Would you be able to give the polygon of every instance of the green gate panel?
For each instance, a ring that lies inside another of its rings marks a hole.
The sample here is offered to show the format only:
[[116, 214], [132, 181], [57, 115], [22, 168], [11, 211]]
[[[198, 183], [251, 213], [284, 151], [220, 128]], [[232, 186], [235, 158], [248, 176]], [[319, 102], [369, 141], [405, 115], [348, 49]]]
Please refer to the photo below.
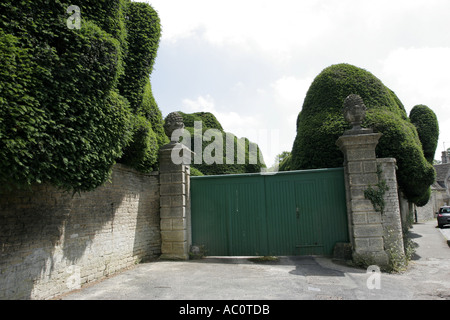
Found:
[[264, 198], [264, 181], [262, 177], [251, 177], [253, 178], [242, 179], [242, 178], [229, 184], [230, 203], [229, 218], [229, 254], [234, 256], [251, 255], [265, 255], [267, 251], [267, 245], [265, 211]]
[[263, 174], [253, 174], [195, 177], [191, 177], [191, 196], [192, 236], [194, 245], [204, 245], [207, 255], [239, 256], [258, 255], [331, 255], [336, 242], [348, 242], [348, 231], [343, 168], [284, 172], [271, 175]]
[[211, 255], [218, 255], [225, 256], [229, 255], [228, 248], [228, 221], [229, 201], [226, 196], [228, 193], [229, 186], [219, 181], [213, 184], [198, 180], [191, 179], [191, 222], [193, 243], [204, 245], [207, 250], [206, 254]]
[[294, 255], [317, 254], [323, 254], [323, 243], [321, 235], [321, 217], [317, 215], [316, 205], [320, 203], [318, 197], [316, 180], [306, 174], [300, 175], [297, 173], [296, 175], [288, 174], [270, 177], [266, 184], [267, 190], [267, 196], [268, 224], [272, 226], [269, 231], [269, 243], [271, 255]]
[[321, 199], [320, 203], [317, 207], [318, 216], [321, 216], [322, 236], [324, 247], [324, 255], [332, 256], [334, 247], [337, 242], [349, 242], [348, 223], [347, 215], [346, 196], [344, 178], [344, 173], [343, 169], [328, 172], [327, 179], [320, 180], [318, 185], [321, 195]]

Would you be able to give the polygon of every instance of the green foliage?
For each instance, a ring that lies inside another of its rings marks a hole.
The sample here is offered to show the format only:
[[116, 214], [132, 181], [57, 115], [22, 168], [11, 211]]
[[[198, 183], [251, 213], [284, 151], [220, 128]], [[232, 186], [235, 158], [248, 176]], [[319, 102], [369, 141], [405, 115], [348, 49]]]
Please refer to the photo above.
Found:
[[194, 167], [190, 167], [190, 175], [193, 176], [204, 176], [204, 174]]
[[160, 147], [169, 142], [169, 140], [164, 131], [163, 127], [164, 123], [161, 112], [153, 96], [149, 77], [147, 79], [146, 85], [144, 88], [143, 96], [141, 113], [144, 117], [150, 121], [153, 130], [156, 135], [158, 146]]
[[275, 161], [276, 163], [280, 163], [283, 162], [286, 158], [290, 156], [290, 152], [288, 151], [283, 151], [283, 152], [279, 154], [275, 157]]
[[124, 149], [124, 154], [121, 160], [121, 162], [142, 172], [150, 172], [154, 170], [153, 166], [157, 161], [158, 149], [159, 151], [157, 137], [152, 128], [151, 122], [146, 118], [140, 115], [133, 115], [131, 124], [132, 138], [133, 143], [132, 143]]
[[18, 38], [11, 34], [7, 34], [0, 28], [0, 183], [13, 182], [18, 184], [29, 185], [32, 181], [43, 179], [44, 173], [31, 170], [36, 158], [46, 156], [40, 148], [40, 141], [48, 137], [44, 130], [50, 123], [50, 119], [40, 107], [39, 102], [33, 91], [33, 77], [36, 72], [36, 64], [33, 60], [29, 49], [20, 47]]
[[[213, 114], [207, 112], [203, 112], [188, 114], [177, 111], [182, 116], [187, 131], [188, 130], [191, 138], [190, 143], [190, 147], [194, 152], [195, 144], [195, 140], [202, 141], [202, 150], [203, 154], [202, 163], [197, 165], [194, 160], [191, 167], [197, 175], [199, 172], [204, 175], [240, 174], [243, 173], [253, 173], [260, 172], [265, 166], [259, 147], [245, 138], [238, 139], [235, 135], [223, 131], [222, 126]], [[213, 146], [215, 141], [213, 135], [219, 135], [222, 139], [222, 163], [216, 163], [209, 164], [204, 161], [204, 156], [208, 151], [208, 146]], [[227, 164], [226, 160], [227, 152], [232, 152], [227, 150], [226, 138], [232, 139], [234, 144], [233, 163]], [[202, 122], [202, 131], [201, 135], [194, 130], [194, 121], [198, 121]], [[245, 158], [242, 164], [238, 164], [238, 150], [245, 150]], [[251, 152], [256, 151], [256, 154]]]
[[305, 99], [302, 111], [307, 115], [313, 115], [321, 113], [325, 110], [335, 113], [341, 114], [342, 106], [343, 102], [342, 97], [346, 98], [351, 93], [357, 92], [364, 101], [365, 105], [369, 108], [388, 110], [397, 114], [406, 120], [407, 116], [403, 106], [393, 92], [382, 84], [382, 82], [369, 72], [363, 69], [358, 68], [348, 64], [337, 64], [329, 67], [322, 71], [316, 78], [309, 89]]
[[397, 175], [400, 187], [409, 200], [415, 202], [425, 193], [434, 180], [435, 170], [425, 159], [416, 128], [410, 123], [403, 105], [393, 91], [384, 86], [381, 81], [368, 71], [346, 64], [339, 64], [327, 68], [318, 75], [311, 85], [305, 98], [302, 110], [297, 118], [297, 134], [293, 147], [290, 163], [290, 170], [308, 169], [332, 167], [339, 167], [343, 165], [343, 155], [336, 145], [337, 140], [349, 126], [344, 119], [342, 112], [342, 106], [346, 97], [351, 94], [359, 94], [367, 107], [367, 116], [363, 126], [372, 128], [376, 131], [383, 133], [376, 150], [377, 157], [393, 157], [397, 159], [398, 170]]
[[381, 213], [382, 214], [384, 213], [385, 203], [384, 197], [386, 192], [390, 189], [387, 185], [386, 181], [382, 178], [381, 174], [382, 172], [380, 166], [378, 166], [377, 169], [377, 173], [379, 182], [378, 183], [375, 188], [371, 186], [370, 186], [365, 190], [364, 191], [364, 195], [366, 199], [370, 200], [373, 206], [376, 211]]
[[142, 112], [144, 91], [146, 90], [151, 92], [151, 88], [148, 87], [149, 75], [151, 74], [159, 45], [159, 41], [161, 34], [160, 21], [156, 12], [152, 7], [145, 3], [137, 2], [131, 2], [128, 7], [126, 23], [127, 30], [128, 52], [124, 60], [126, 67], [125, 73], [120, 81], [119, 88], [122, 95], [127, 98], [133, 111], [136, 113]]
[[124, 155], [119, 161], [142, 172], [149, 172], [158, 168], [158, 149], [169, 141], [164, 132], [162, 115], [154, 98], [149, 77], [153, 69], [161, 34], [160, 20], [155, 10], [146, 3], [132, 2], [128, 7], [126, 23], [128, 46], [128, 53], [124, 60], [126, 67], [124, 74], [120, 79], [119, 85], [120, 93], [129, 100], [131, 109], [135, 116], [133, 126], [133, 137], [130, 146], [124, 150]]
[[389, 110], [400, 117], [406, 119], [406, 113], [402, 105], [397, 104], [398, 98], [375, 77], [371, 73], [347, 64], [342, 64], [329, 67], [322, 71], [312, 83], [306, 95], [302, 109], [297, 120], [297, 133], [292, 152], [292, 169], [310, 169], [342, 166], [344, 156], [335, 144], [337, 140], [349, 126], [343, 117], [342, 110], [343, 102], [347, 96], [353, 93], [359, 94], [368, 108]]
[[435, 180], [435, 169], [424, 157], [420, 141], [415, 126], [408, 121], [405, 121], [397, 117], [392, 113], [388, 111], [369, 111], [364, 124], [383, 134], [377, 146], [376, 151], [377, 156], [381, 158], [386, 158], [391, 157], [396, 158], [398, 167], [397, 174], [397, 178], [399, 186], [408, 200], [417, 204], [427, 191], [430, 186]]
[[183, 122], [184, 120], [185, 127], [194, 127], [194, 123], [195, 121], [202, 122], [202, 127], [210, 129], [217, 129], [221, 131], [223, 131], [223, 129], [221, 125], [214, 115], [212, 113], [206, 112], [200, 112], [189, 114], [188, 114], [178, 111], [178, 112], [183, 118]]
[[74, 1], [66, 2], [65, 9], [70, 5], [76, 5], [80, 7], [82, 18], [82, 23], [85, 21], [92, 21], [103, 30], [110, 34], [119, 41], [120, 45], [126, 53], [128, 45], [127, 34], [127, 29], [125, 23], [128, 6], [130, 2], [129, 0], [101, 0], [103, 1], [95, 0], [72, 0]]
[[430, 199], [431, 197], [431, 187], [429, 187], [424, 193], [415, 200], [415, 205], [416, 203], [417, 207], [422, 207], [426, 205]]
[[275, 159], [275, 164], [279, 163], [278, 164], [278, 171], [290, 171], [291, 152], [287, 151], [283, 151], [282, 153], [277, 155]]
[[[0, 185], [17, 187], [46, 182], [67, 190], [84, 191], [95, 189], [107, 180], [112, 166], [118, 158], [122, 157], [124, 148], [142, 157], [134, 159], [133, 166], [142, 171], [148, 171], [156, 162], [157, 146], [166, 141], [162, 128], [162, 118], [151, 92], [149, 78], [160, 35], [156, 12], [147, 4], [132, 5], [129, 0], [81, 1], [42, 1], [2, 1], [0, 5]], [[66, 20], [70, 15], [66, 11], [70, 5], [77, 5], [81, 8], [82, 29], [68, 29]], [[134, 23], [133, 10], [138, 7], [147, 14], [135, 13], [146, 22], [142, 26], [141, 34], [137, 31], [141, 24]], [[138, 94], [142, 96], [140, 101], [130, 106], [130, 101], [136, 102]], [[147, 21], [150, 11], [154, 20]], [[152, 53], [144, 55], [145, 50]], [[139, 42], [140, 37], [146, 41]]]
[[409, 116], [412, 124], [416, 127], [421, 142], [425, 157], [429, 163], [433, 164], [434, 157], [438, 142], [439, 138], [439, 126], [438, 122], [437, 117], [433, 111], [428, 107], [424, 105], [416, 105], [411, 111]]
[[282, 160], [279, 164], [279, 171], [290, 171], [291, 169], [291, 161], [292, 155], [290, 154]]

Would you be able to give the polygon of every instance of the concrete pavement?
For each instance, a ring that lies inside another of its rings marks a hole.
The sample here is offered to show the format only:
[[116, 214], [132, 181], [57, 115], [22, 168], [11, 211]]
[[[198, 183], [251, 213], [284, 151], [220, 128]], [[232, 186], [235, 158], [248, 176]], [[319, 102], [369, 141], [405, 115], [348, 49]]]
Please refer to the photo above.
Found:
[[449, 225], [439, 230], [447, 241], [450, 247], [450, 225]]
[[406, 300], [415, 299], [450, 300], [450, 249], [446, 240], [434, 221], [425, 223], [415, 224], [410, 235], [417, 246], [415, 255], [407, 271], [399, 274], [380, 273], [351, 267], [342, 262], [337, 262], [325, 257], [279, 257], [278, 261], [256, 262], [246, 257], [208, 257], [201, 260], [181, 261], [157, 261], [142, 264], [94, 285], [90, 285], [59, 298], [67, 300], [209, 300], [366, 300]]

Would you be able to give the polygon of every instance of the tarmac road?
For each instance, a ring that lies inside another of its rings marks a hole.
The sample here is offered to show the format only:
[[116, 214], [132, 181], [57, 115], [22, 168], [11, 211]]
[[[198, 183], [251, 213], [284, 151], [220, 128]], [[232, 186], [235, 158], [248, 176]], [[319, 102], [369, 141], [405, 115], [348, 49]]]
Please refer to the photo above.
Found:
[[435, 220], [424, 223], [414, 224], [412, 231], [412, 237], [417, 246], [415, 255], [407, 271], [399, 274], [376, 273], [352, 267], [342, 262], [337, 262], [325, 257], [279, 257], [278, 261], [253, 262], [246, 257], [208, 257], [201, 260], [181, 261], [157, 261], [142, 264], [103, 281], [83, 288], [59, 298], [67, 300], [288, 300], [450, 300], [450, 249], [444, 234], [450, 233], [450, 228], [439, 230]]

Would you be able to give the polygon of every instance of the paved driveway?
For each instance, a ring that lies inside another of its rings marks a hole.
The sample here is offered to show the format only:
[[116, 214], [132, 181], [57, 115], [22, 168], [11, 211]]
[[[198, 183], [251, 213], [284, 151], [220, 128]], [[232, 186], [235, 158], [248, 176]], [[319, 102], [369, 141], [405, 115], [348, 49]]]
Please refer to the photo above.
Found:
[[159, 261], [141, 264], [132, 269], [119, 274], [94, 285], [87, 286], [78, 291], [66, 295], [61, 299], [112, 299], [127, 300], [131, 299], [174, 300], [296, 300], [304, 299], [329, 300], [404, 299], [450, 299], [450, 248], [434, 220], [426, 223], [413, 225], [412, 236], [417, 245], [416, 254], [407, 271], [401, 274], [369, 273], [365, 270], [350, 267], [344, 263], [338, 263], [323, 257], [280, 257], [278, 261], [270, 262], [254, 262], [244, 257], [209, 257], [204, 259], [183, 262]]

